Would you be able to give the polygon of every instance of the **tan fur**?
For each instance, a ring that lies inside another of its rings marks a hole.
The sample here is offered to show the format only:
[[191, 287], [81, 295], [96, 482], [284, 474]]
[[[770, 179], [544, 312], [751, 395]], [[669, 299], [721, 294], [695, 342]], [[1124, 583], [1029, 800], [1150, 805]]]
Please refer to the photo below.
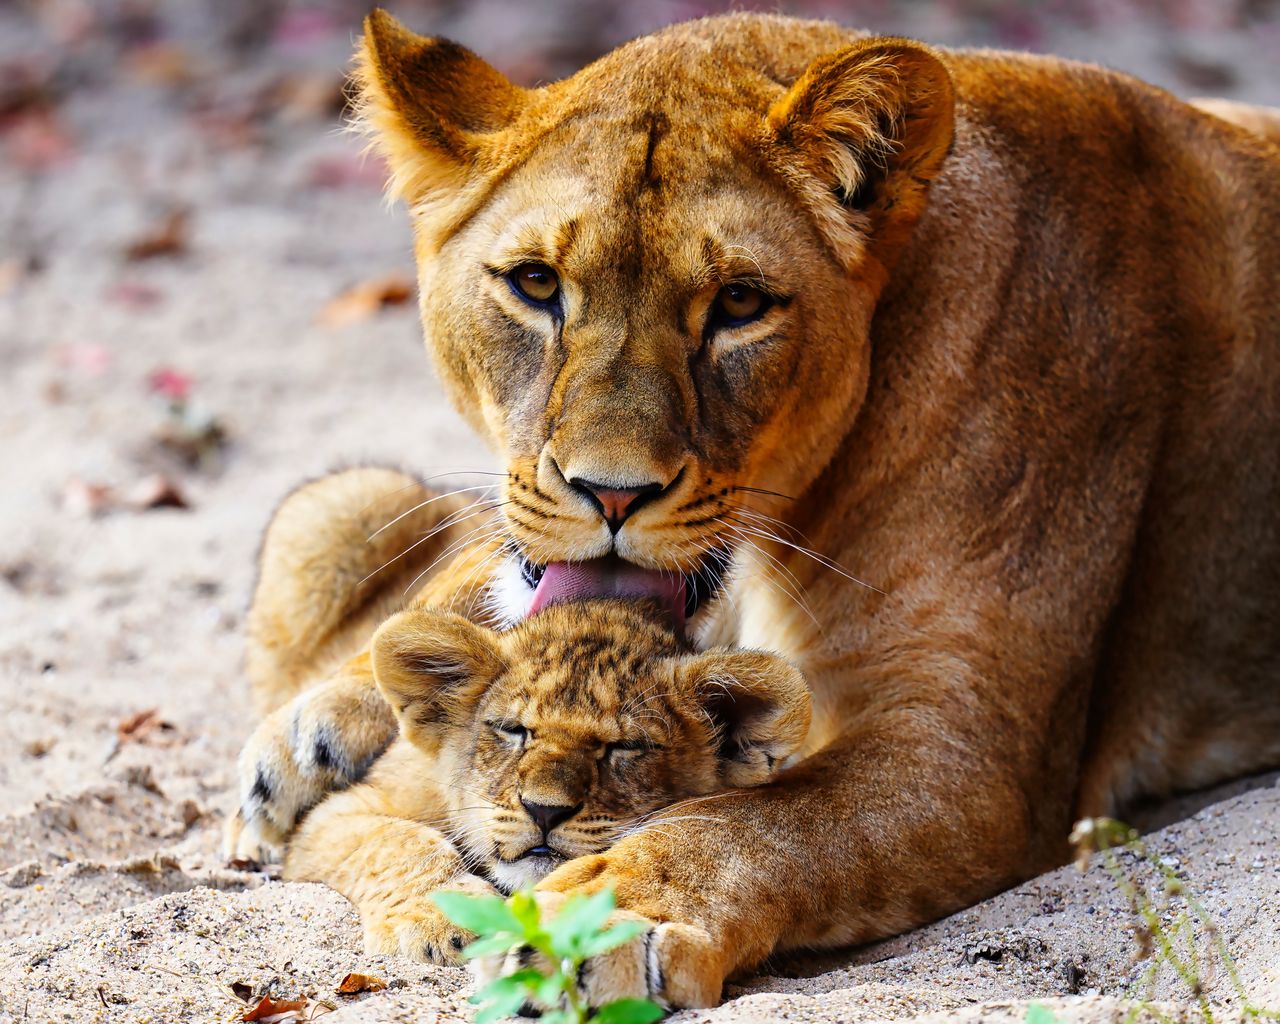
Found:
[[1212, 98], [1200, 98], [1192, 101], [1193, 105], [1205, 111], [1276, 143], [1280, 143], [1280, 109], [1246, 104], [1241, 102]]
[[[536, 563], [616, 553], [645, 566], [694, 571], [713, 547], [735, 552], [729, 593], [695, 623], [702, 636], [781, 652], [799, 664], [815, 691], [809, 757], [775, 784], [718, 801], [716, 822], [688, 822], [675, 837], [650, 832], [566, 865], [539, 885], [549, 901], [576, 885], [616, 887], [621, 907], [668, 928], [592, 967], [596, 995], [654, 994], [677, 1006], [716, 1002], [723, 980], [781, 948], [869, 941], [971, 903], [1063, 859], [1071, 819], [1280, 763], [1280, 149], [1256, 132], [1272, 115], [1206, 112], [1120, 74], [1045, 57], [933, 49], [786, 18], [739, 15], [688, 23], [630, 43], [562, 82], [520, 91], [461, 48], [412, 35], [374, 14], [360, 52], [364, 103], [414, 221], [427, 343], [455, 403], [508, 461], [504, 514], [512, 540]], [[780, 299], [755, 323], [708, 332], [708, 311], [726, 282], [762, 287]], [[614, 535], [571, 478], [618, 486], [663, 487]], [[522, 301], [501, 275], [531, 259], [559, 274], [562, 317]], [[275, 723], [260, 730], [245, 758], [323, 788]], [[434, 578], [434, 601], [475, 577], [475, 561]], [[794, 546], [811, 547], [872, 585], [862, 586]], [[636, 957], [653, 954], [661, 971], [638, 971]], [[269, 801], [255, 819], [291, 812]]]
[[[551, 608], [507, 633], [493, 633], [457, 615], [413, 610], [390, 618], [373, 637], [372, 660], [378, 685], [399, 719], [401, 735], [361, 783], [327, 798], [309, 813], [286, 848], [285, 877], [326, 882], [350, 898], [360, 911], [370, 951], [397, 952], [440, 963], [456, 962], [466, 936], [448, 923], [427, 897], [440, 887], [492, 893], [491, 880], [507, 891], [531, 885], [564, 860], [606, 850], [619, 836], [676, 827], [682, 813], [713, 814], [693, 798], [766, 783], [803, 742], [809, 722], [809, 694], [800, 673], [775, 656], [739, 651], [691, 652], [645, 605], [614, 601]], [[525, 804], [577, 809], [544, 834]], [[544, 842], [554, 856], [523, 856]], [[650, 823], [649, 814], [676, 805]]]

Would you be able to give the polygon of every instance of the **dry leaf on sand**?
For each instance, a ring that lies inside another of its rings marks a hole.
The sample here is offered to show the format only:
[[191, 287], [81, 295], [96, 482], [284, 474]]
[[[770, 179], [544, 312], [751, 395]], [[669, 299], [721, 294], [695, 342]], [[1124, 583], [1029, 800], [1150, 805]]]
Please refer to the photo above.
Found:
[[[147, 742], [147, 737], [155, 732], [170, 733], [175, 732], [175, 725], [159, 717], [158, 708], [150, 708], [129, 716], [117, 723], [117, 740], [120, 745], [132, 742]], [[160, 745], [170, 745], [165, 741], [161, 741]]]
[[181, 255], [187, 251], [190, 222], [189, 212], [184, 209], [178, 209], [171, 212], [158, 224], [127, 245], [124, 250], [124, 257], [130, 261], [139, 261], [164, 256]]
[[380, 977], [356, 973], [348, 973], [339, 984], [335, 990], [339, 995], [351, 995], [366, 992], [374, 992], [381, 991], [387, 988], [387, 983]]
[[372, 318], [384, 307], [406, 303], [412, 296], [414, 288], [413, 281], [404, 274], [395, 273], [362, 282], [346, 290], [324, 305], [317, 316], [316, 322], [322, 327], [335, 328]]
[[295, 1000], [276, 1000], [267, 995], [255, 1006], [239, 1019], [243, 1021], [264, 1024], [304, 1024], [332, 1011], [333, 1007], [323, 1002], [309, 1002], [305, 997]]
[[139, 511], [163, 508], [190, 509], [190, 502], [176, 483], [168, 477], [161, 474], [154, 474], [139, 481], [128, 490], [124, 497], [126, 505]]
[[123, 493], [107, 484], [72, 477], [64, 487], [62, 498], [64, 508], [73, 514], [94, 517], [122, 509], [138, 512], [164, 508], [177, 509], [190, 509], [190, 502], [179, 486], [171, 479], [160, 473], [139, 480]]

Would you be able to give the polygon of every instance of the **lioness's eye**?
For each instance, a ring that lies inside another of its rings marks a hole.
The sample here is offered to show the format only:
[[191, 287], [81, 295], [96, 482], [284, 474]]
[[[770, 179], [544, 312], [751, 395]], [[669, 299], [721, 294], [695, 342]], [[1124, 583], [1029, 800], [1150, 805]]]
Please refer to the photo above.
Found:
[[507, 277], [512, 286], [522, 297], [538, 305], [547, 305], [554, 302], [559, 293], [559, 282], [556, 273], [543, 263], [527, 263], [518, 266], [508, 273]]
[[769, 296], [757, 289], [743, 283], [731, 283], [721, 288], [717, 294], [712, 306], [710, 324], [710, 328], [729, 327], [739, 327], [758, 319], [768, 310], [772, 303]]

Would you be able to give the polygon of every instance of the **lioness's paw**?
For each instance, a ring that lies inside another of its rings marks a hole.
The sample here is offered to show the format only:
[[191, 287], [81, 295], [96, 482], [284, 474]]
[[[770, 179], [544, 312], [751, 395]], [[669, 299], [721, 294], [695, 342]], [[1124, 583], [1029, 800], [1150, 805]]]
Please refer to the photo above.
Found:
[[[605, 927], [624, 921], [641, 921], [648, 927], [625, 944], [586, 960], [579, 971], [578, 985], [585, 1001], [592, 1009], [623, 998], [649, 999], [666, 1009], [706, 1008], [718, 1005], [724, 980], [710, 935], [696, 926], [671, 922], [659, 924], [627, 911], [616, 911]], [[476, 987], [529, 966], [539, 966], [538, 957], [526, 949], [498, 957], [481, 958], [469, 964]], [[554, 914], [565, 898], [562, 893], [537, 893], [543, 921]]]
[[285, 840], [303, 813], [329, 792], [357, 782], [394, 737], [397, 728], [389, 707], [372, 687], [341, 679], [304, 692], [261, 722], [241, 752], [238, 762], [239, 804], [225, 831], [224, 844], [226, 857], [266, 863], [281, 860]]

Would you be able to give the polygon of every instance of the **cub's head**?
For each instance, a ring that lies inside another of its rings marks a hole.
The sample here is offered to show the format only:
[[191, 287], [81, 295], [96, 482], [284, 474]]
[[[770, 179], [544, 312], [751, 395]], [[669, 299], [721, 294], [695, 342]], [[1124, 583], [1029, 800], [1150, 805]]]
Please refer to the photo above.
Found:
[[892, 265], [918, 219], [951, 142], [954, 100], [949, 73], [932, 50], [902, 39], [862, 38], [832, 25], [745, 14], [693, 22], [629, 43], [562, 82], [525, 90], [457, 43], [415, 35], [380, 11], [368, 18], [355, 72], [363, 120], [393, 171], [393, 191], [409, 205], [415, 231], [424, 336], [455, 403], [501, 452], [508, 469], [502, 514], [531, 582], [545, 564], [615, 555], [639, 566], [688, 574], [695, 606], [736, 548], [763, 529], [752, 511], [762, 489], [800, 495], [828, 461], [866, 394], [869, 320]]
[[447, 612], [405, 611], [379, 629], [372, 646], [377, 683], [397, 714], [404, 736], [435, 759], [452, 805], [444, 831], [500, 886], [513, 890], [536, 881], [566, 859], [601, 851], [643, 823], [645, 815], [682, 799], [766, 782], [801, 745], [809, 725], [809, 694], [802, 676], [784, 660], [762, 653], [739, 651], [691, 652], [664, 624], [667, 611], [647, 602], [599, 601], [552, 606], [511, 630], [498, 634]]

